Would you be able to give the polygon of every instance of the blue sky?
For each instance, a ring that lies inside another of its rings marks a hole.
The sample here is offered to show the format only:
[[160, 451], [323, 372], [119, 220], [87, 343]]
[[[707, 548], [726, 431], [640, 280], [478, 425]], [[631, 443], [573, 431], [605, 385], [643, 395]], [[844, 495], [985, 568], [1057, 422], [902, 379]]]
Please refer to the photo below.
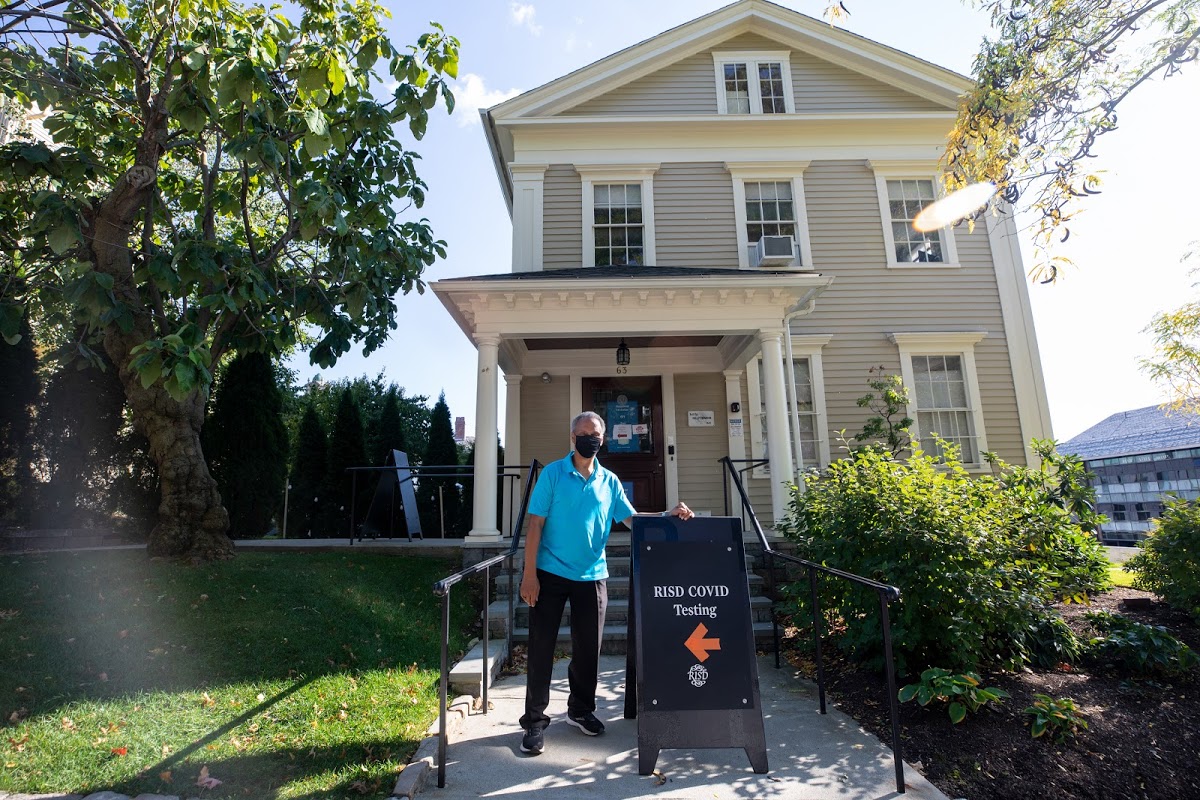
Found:
[[[1097, 167], [1106, 170], [1105, 193], [1091, 200], [1061, 252], [1079, 265], [1052, 286], [1030, 285], [1055, 434], [1062, 441], [1114, 412], [1161, 402], [1163, 394], [1138, 370], [1137, 359], [1149, 354], [1153, 345], [1143, 330], [1155, 312], [1183, 302], [1194, 293], [1193, 280], [1179, 260], [1191, 240], [1200, 238], [1193, 198], [1184, 192], [1200, 184], [1200, 162], [1189, 142], [1200, 127], [1200, 107], [1183, 99], [1200, 97], [1200, 70], [1193, 66], [1181, 76], [1145, 86], [1126, 102], [1119, 129], [1101, 139]], [[427, 271], [426, 279], [510, 271], [511, 226], [476, 112], [726, 4], [715, 0], [605, 0], [531, 0], [457, 0], [446, 3], [393, 5], [392, 37], [396, 44], [414, 41], [432, 16], [462, 42], [456, 113], [435, 115], [424, 141], [411, 144], [423, 157], [421, 174], [431, 187], [423, 213], [449, 248], [448, 258]], [[302, 356], [294, 362], [303, 381], [318, 374], [327, 379], [381, 372], [412, 394], [445, 394], [453, 416], [466, 416], [470, 433], [474, 428], [476, 351], [431, 292], [399, 298], [399, 328], [385, 347], [365, 359], [355, 350], [329, 370], [319, 371]], [[956, 0], [845, 0], [852, 14], [841, 27], [967, 75], [988, 25], [986, 17]], [[782, 5], [819, 18], [826, 0], [785, 0]]]

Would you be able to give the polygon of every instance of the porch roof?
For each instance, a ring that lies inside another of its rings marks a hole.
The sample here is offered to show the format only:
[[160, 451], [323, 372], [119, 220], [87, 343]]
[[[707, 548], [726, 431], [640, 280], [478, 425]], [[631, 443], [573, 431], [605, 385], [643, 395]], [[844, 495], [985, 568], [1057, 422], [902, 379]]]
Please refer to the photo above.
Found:
[[494, 274], [441, 279], [430, 286], [466, 335], [476, 343], [491, 338], [500, 343], [500, 365], [507, 374], [527, 366], [527, 339], [577, 339], [581, 348], [593, 345], [596, 337], [619, 335], [631, 337], [714, 337], [721, 343], [710, 349], [715, 369], [744, 361], [748, 352], [755, 349], [755, 334], [765, 330], [783, 331], [785, 315], [811, 312], [817, 297], [834, 279], [812, 271], [722, 269], [718, 268], [603, 266]]

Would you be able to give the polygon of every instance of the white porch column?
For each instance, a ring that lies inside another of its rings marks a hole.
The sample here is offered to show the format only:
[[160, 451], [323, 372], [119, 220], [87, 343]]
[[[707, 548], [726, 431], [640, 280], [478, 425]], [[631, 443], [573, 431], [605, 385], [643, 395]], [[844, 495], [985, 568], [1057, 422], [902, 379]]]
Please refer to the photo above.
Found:
[[[522, 374], [505, 374], [506, 394], [505, 464], [511, 467], [522, 466], [520, 412], [520, 398]], [[522, 474], [522, 480], [514, 481], [508, 477], [503, 480], [503, 535], [511, 537], [516, 507], [519, 502], [526, 478], [524, 474], [514, 470], [508, 470], [514, 474]]]
[[496, 504], [498, 457], [496, 438], [498, 427], [498, 349], [500, 337], [494, 334], [480, 334], [477, 341], [478, 362], [475, 444], [473, 527], [468, 536], [472, 541], [491, 541], [500, 539], [500, 533], [496, 526], [497, 508]]
[[783, 328], [759, 330], [758, 337], [762, 347], [763, 369], [769, 459], [771, 472], [770, 485], [774, 520], [779, 521], [784, 518], [789, 498], [787, 486], [794, 475], [790, 450], [788, 418], [785, 393], [782, 348]]

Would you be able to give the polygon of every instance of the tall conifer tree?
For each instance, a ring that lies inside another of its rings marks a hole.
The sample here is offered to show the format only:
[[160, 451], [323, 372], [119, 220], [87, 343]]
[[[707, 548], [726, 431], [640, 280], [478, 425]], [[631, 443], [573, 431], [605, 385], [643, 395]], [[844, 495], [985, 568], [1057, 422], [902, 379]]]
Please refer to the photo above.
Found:
[[[458, 530], [460, 496], [457, 475], [444, 474], [437, 476], [422, 477], [420, 481], [419, 507], [421, 511], [423, 526], [428, 535], [436, 535], [441, 532], [442, 520], [438, 513], [444, 515], [446, 535], [461, 535], [467, 532]], [[452, 422], [444, 391], [431, 411], [428, 449], [423, 460], [424, 465], [441, 467], [439, 472], [448, 473], [459, 465], [459, 452], [453, 437]]]
[[230, 535], [234, 538], [255, 538], [268, 532], [282, 509], [287, 469], [288, 442], [283, 420], [283, 400], [277, 384], [270, 357], [261, 353], [250, 353], [236, 357], [228, 366], [219, 380], [211, 411], [204, 427], [203, 448], [223, 501], [230, 517]]
[[339, 537], [350, 533], [347, 525], [352, 504], [359, 519], [365, 514], [373, 486], [368, 479], [359, 476], [357, 501], [352, 503], [351, 491], [355, 481], [347, 468], [366, 466], [366, 454], [364, 428], [361, 411], [353, 392], [347, 387], [340, 397], [329, 445], [329, 460], [323, 501], [318, 516], [318, 536]]
[[325, 431], [315, 407], [311, 400], [306, 404], [299, 428], [290, 481], [291, 487], [289, 498], [288, 535], [299, 538], [312, 536], [313, 528], [321, 501], [321, 494], [324, 490], [328, 464], [328, 443]]

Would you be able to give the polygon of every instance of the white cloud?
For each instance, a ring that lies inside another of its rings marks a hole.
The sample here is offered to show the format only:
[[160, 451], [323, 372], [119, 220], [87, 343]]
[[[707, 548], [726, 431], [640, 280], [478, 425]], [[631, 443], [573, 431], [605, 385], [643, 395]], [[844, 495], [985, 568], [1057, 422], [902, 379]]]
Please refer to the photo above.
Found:
[[517, 88], [504, 91], [486, 88], [484, 80], [481, 76], [467, 72], [453, 87], [455, 99], [455, 116], [460, 127], [466, 127], [480, 123], [478, 111], [495, 105], [521, 93]]
[[535, 7], [532, 3], [526, 4], [515, 2], [510, 2], [510, 17], [514, 25], [526, 27], [533, 36], [538, 36], [542, 31], [542, 26], [536, 23], [535, 19], [536, 13]]

